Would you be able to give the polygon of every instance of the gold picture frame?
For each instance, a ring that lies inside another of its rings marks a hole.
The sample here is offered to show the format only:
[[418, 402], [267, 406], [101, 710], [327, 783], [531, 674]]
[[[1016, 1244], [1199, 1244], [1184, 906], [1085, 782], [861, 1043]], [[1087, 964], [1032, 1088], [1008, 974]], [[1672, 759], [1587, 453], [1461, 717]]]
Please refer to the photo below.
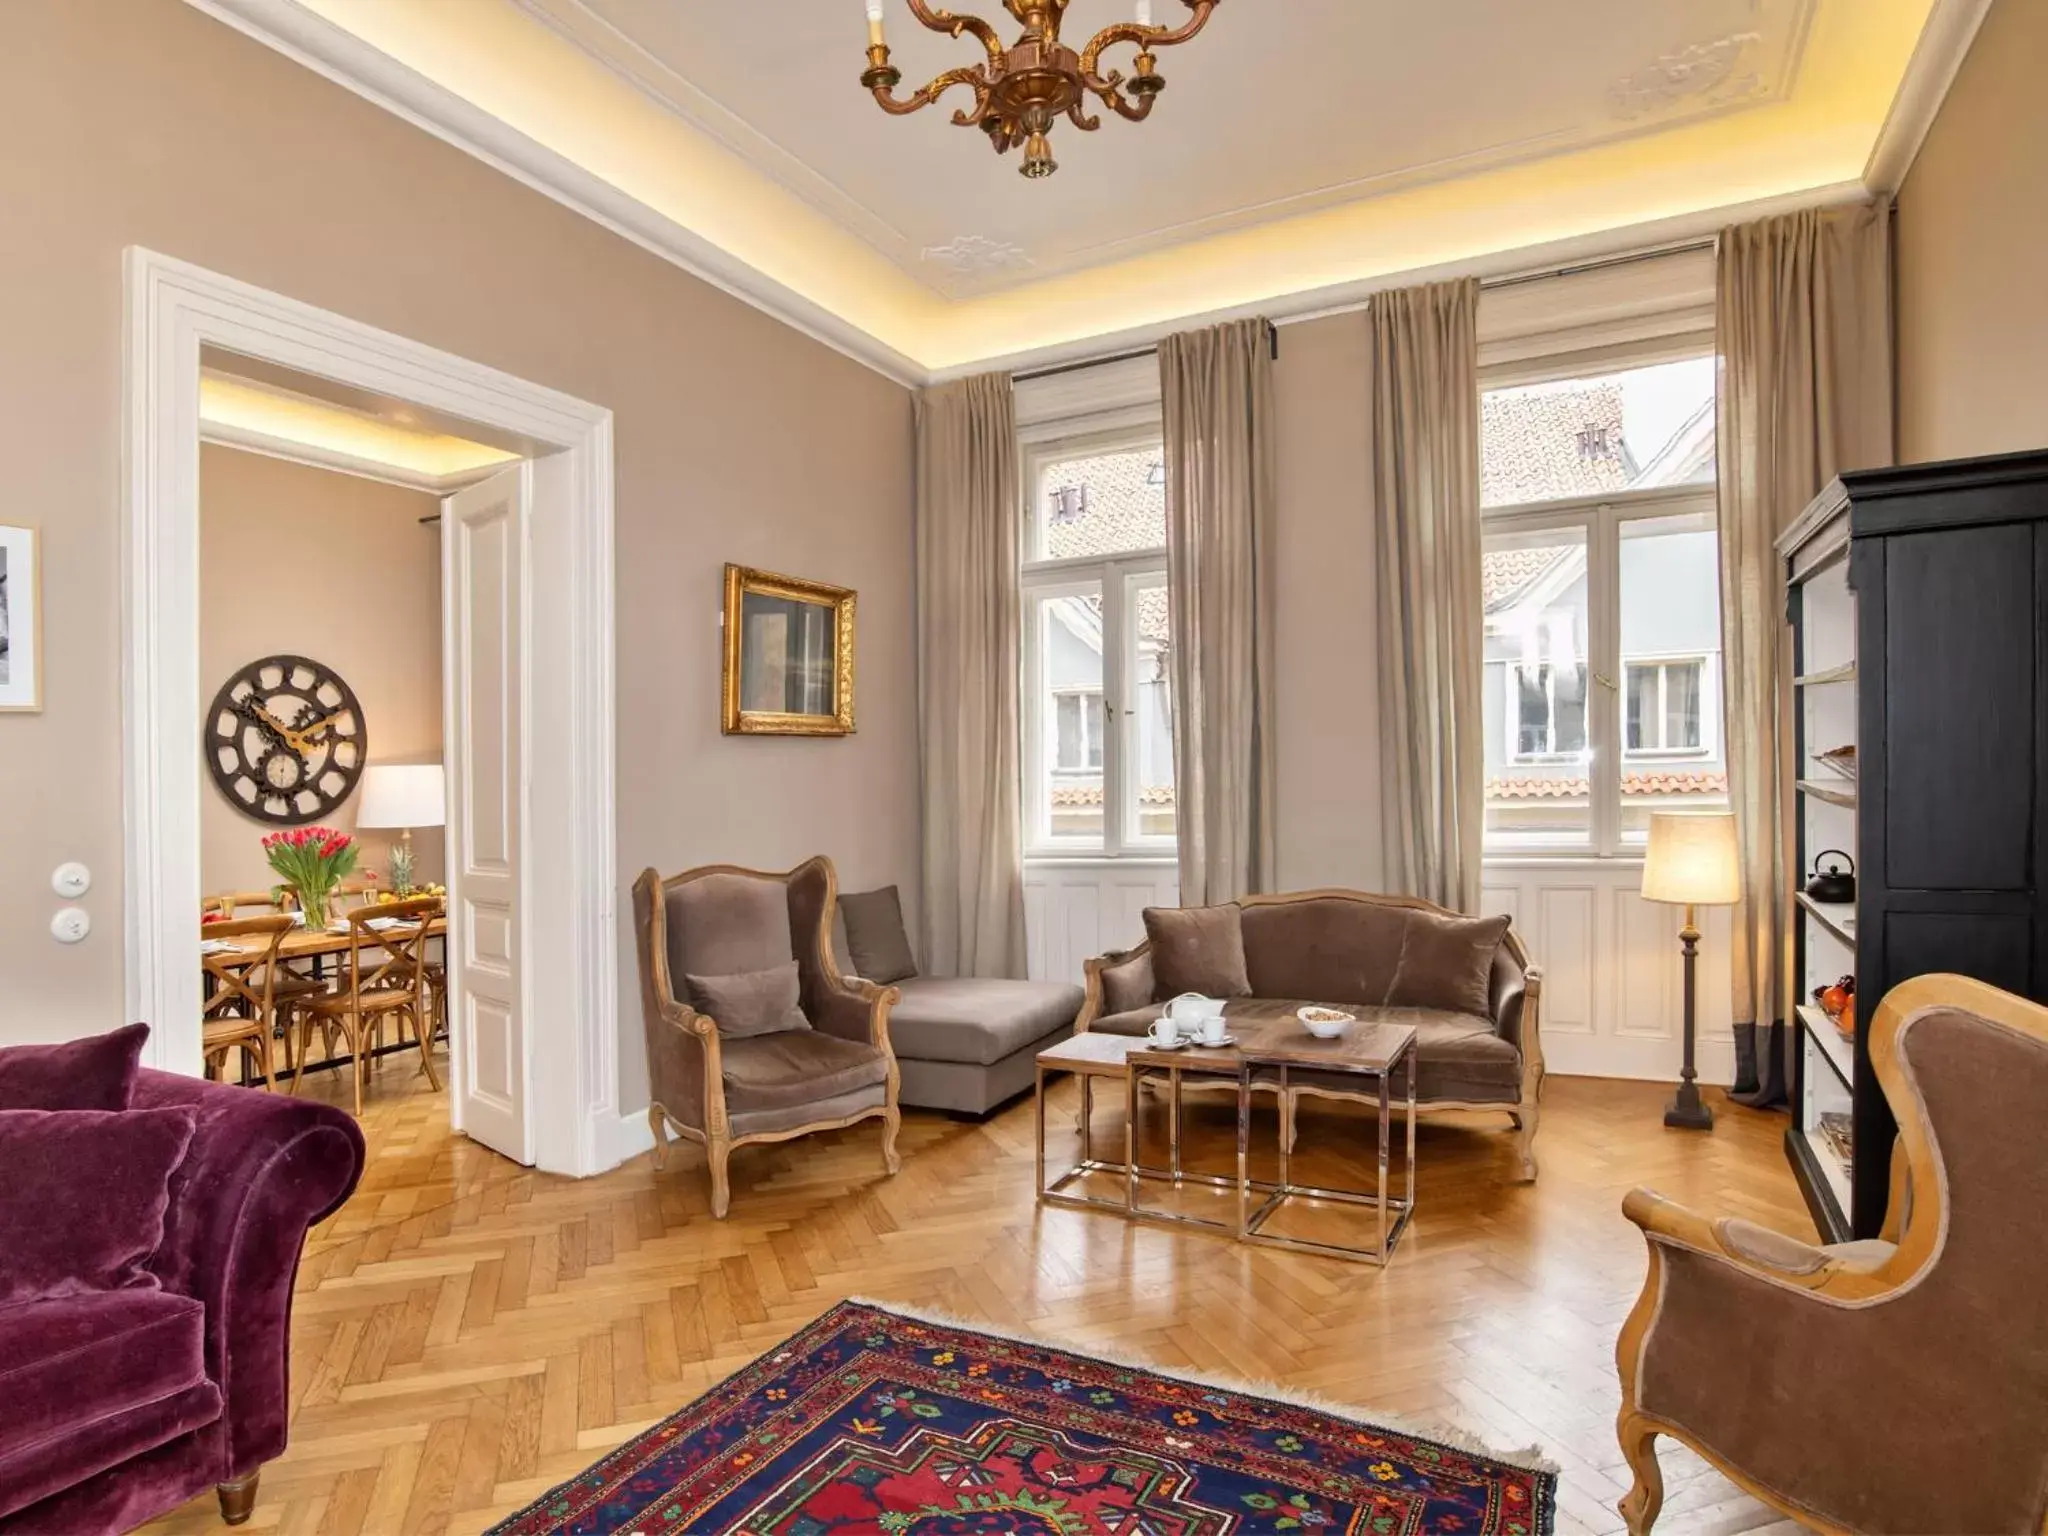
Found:
[[854, 677], [856, 593], [852, 590], [729, 563], [724, 568], [722, 726], [724, 734], [843, 736], [854, 732]]

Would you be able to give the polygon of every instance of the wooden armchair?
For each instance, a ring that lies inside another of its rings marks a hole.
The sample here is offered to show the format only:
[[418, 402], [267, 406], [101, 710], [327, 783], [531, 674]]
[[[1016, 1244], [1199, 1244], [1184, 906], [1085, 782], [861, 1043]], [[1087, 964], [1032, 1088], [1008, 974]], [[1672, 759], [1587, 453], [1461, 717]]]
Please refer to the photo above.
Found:
[[[723, 1219], [730, 1208], [728, 1161], [735, 1146], [778, 1141], [880, 1118], [885, 1172], [898, 1172], [899, 1071], [888, 1037], [888, 1017], [900, 990], [842, 977], [834, 958], [829, 932], [837, 894], [834, 867], [822, 856], [783, 874], [720, 865], [665, 878], [648, 868], [634, 886], [656, 1168], [665, 1167], [669, 1130], [706, 1146], [714, 1216]], [[740, 1035], [694, 1005], [689, 979], [759, 976], [795, 960], [804, 1027]]]
[[1636, 1482], [1620, 1507], [1632, 1533], [1648, 1532], [1663, 1502], [1655, 1436], [1677, 1437], [1762, 1501], [1813, 1530], [1883, 1532], [2040, 1532], [2048, 1529], [2048, 1314], [2038, 1292], [2048, 1244], [2048, 1010], [1962, 976], [1928, 975], [1901, 984], [1884, 999], [1870, 1026], [1870, 1062], [1899, 1123], [1890, 1209], [1882, 1239], [1818, 1248], [1738, 1220], [1711, 1221], [1640, 1189], [1623, 1206], [1649, 1242], [1648, 1281], [1617, 1343], [1623, 1403], [1617, 1429]]

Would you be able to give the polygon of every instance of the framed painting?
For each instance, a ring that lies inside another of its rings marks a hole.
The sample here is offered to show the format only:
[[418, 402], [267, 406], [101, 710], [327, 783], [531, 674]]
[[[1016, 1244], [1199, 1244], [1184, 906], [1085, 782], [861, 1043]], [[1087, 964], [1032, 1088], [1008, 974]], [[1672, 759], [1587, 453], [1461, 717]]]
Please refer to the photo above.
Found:
[[854, 641], [856, 593], [848, 589], [730, 564], [724, 570], [722, 728], [726, 734], [844, 736], [854, 731]]
[[33, 712], [42, 709], [41, 683], [40, 540], [37, 528], [0, 524], [0, 712]]

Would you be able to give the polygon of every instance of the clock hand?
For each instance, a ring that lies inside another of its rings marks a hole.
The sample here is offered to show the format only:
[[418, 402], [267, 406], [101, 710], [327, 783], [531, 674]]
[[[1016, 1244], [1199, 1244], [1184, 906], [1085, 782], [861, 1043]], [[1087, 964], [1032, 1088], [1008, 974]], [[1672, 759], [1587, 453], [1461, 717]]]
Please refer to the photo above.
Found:
[[336, 710], [328, 715], [307, 725], [288, 732], [296, 748], [302, 752], [306, 749], [307, 744], [316, 734], [323, 736], [344, 711]]
[[244, 700], [238, 708], [243, 717], [260, 726], [280, 745], [290, 747], [295, 753], [298, 749], [292, 746], [290, 739], [292, 731], [251, 698]]

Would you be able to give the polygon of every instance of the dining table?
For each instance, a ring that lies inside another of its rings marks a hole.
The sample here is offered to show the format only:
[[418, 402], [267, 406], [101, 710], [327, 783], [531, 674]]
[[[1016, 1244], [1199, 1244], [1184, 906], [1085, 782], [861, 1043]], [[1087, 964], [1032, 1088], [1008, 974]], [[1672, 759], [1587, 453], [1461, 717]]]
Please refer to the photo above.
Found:
[[[277, 953], [279, 962], [310, 961], [314, 978], [324, 980], [325, 962], [331, 957], [348, 955], [352, 939], [345, 921], [317, 930], [299, 929], [280, 940]], [[260, 963], [268, 953], [268, 943], [258, 940], [241, 943], [227, 940], [209, 941], [201, 924], [202, 975], [215, 967], [233, 968]], [[431, 917], [427, 924], [428, 938], [445, 940], [449, 928], [446, 916]], [[307, 1062], [302, 1070], [321, 1070], [346, 1064], [352, 1059], [347, 1053], [317, 1063]], [[412, 1048], [401, 1041], [383, 1047], [372, 1055]], [[373, 931], [364, 937], [364, 949], [373, 949]], [[252, 1081], [246, 1060], [242, 1063], [245, 1082]], [[224, 947], [206, 949], [210, 941]], [[205, 978], [210, 993], [213, 980]], [[291, 1043], [285, 1040], [288, 1055]]]

